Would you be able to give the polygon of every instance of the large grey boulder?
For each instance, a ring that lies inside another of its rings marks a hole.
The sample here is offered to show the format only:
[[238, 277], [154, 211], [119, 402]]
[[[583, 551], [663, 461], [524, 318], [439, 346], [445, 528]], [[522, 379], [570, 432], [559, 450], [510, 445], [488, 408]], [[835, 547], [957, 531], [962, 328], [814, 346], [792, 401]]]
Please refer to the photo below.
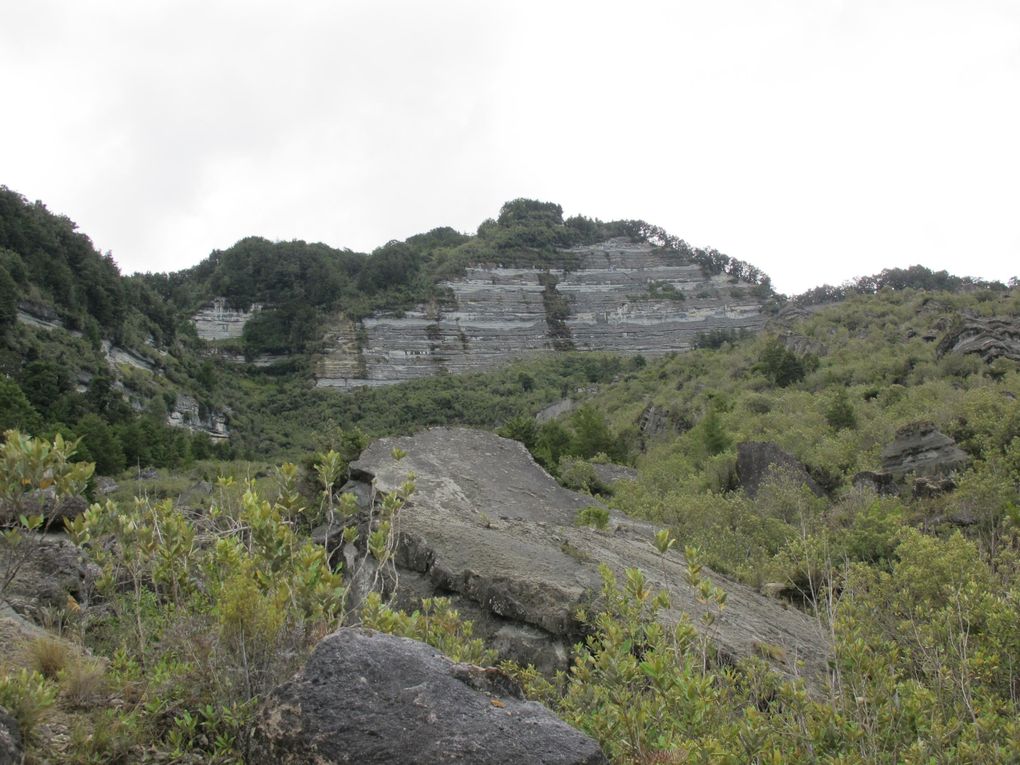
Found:
[[805, 484], [816, 496], [821, 496], [823, 492], [807, 471], [802, 463], [773, 442], [745, 442], [738, 445], [736, 469], [738, 481], [748, 496], [754, 498], [765, 483], [773, 478], [786, 477], [800, 484]]
[[923, 421], [912, 423], [902, 427], [897, 431], [894, 441], [884, 448], [881, 455], [883, 472], [898, 476], [914, 473], [921, 475], [948, 475], [965, 467], [969, 459], [967, 453], [957, 447], [954, 440], [937, 430], [932, 423]]
[[272, 691], [259, 710], [252, 730], [247, 761], [250, 765], [360, 763], [470, 763], [474, 765], [532, 763], [591, 765], [607, 762], [595, 741], [564, 723], [543, 706], [524, 699], [515, 684], [499, 671], [454, 663], [425, 643], [357, 628], [343, 628], [319, 643], [302, 673]]
[[25, 757], [19, 727], [15, 719], [4, 708], [0, 706], [0, 765], [22, 765]]
[[[485, 432], [456, 428], [435, 428], [410, 437], [385, 438], [373, 443], [351, 467], [355, 481], [348, 486], [367, 508], [373, 493], [395, 491], [413, 471], [418, 488], [397, 517], [397, 605], [414, 609], [421, 597], [448, 596], [464, 617], [475, 621], [475, 632], [507, 657], [549, 671], [566, 668], [571, 648], [587, 631], [577, 618], [578, 610], [596, 607], [601, 588], [600, 563], [621, 577], [628, 566], [643, 569], [651, 586], [668, 589], [672, 603], [664, 618], [676, 622], [685, 611], [697, 626], [704, 608], [695, 589], [687, 583], [687, 561], [676, 549], [661, 557], [651, 543], [657, 527], [612, 513], [608, 530], [576, 526], [577, 511], [595, 502], [592, 497], [562, 488], [535, 462], [521, 444]], [[806, 615], [709, 571], [706, 576], [728, 592], [728, 603], [711, 628], [711, 636], [722, 654], [732, 657], [760, 655], [762, 645], [780, 646], [774, 666], [783, 673], [818, 678], [824, 675], [829, 650], [818, 624]], [[393, 457], [394, 447], [407, 453], [403, 460]]]

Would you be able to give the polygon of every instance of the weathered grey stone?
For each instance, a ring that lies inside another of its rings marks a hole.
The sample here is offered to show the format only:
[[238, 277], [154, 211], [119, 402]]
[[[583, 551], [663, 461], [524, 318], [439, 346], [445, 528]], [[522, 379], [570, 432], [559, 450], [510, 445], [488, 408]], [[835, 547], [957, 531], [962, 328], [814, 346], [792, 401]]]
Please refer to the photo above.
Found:
[[259, 710], [251, 735], [248, 762], [252, 765], [358, 763], [446, 763], [497, 764], [533, 763], [591, 765], [607, 762], [595, 741], [567, 725], [539, 704], [525, 700], [512, 680], [497, 670], [454, 663], [424, 643], [356, 628], [344, 628], [327, 637], [317, 646], [304, 670], [293, 680], [274, 689]]
[[968, 454], [956, 446], [955, 441], [937, 430], [932, 423], [923, 421], [909, 424], [900, 428], [896, 433], [895, 440], [884, 448], [881, 454], [884, 472], [899, 476], [911, 473], [923, 475], [948, 475], [963, 468], [969, 460]]
[[915, 499], [920, 498], [933, 498], [941, 496], [957, 488], [957, 482], [951, 477], [941, 477], [919, 476], [914, 479], [912, 494]]
[[205, 306], [192, 317], [199, 338], [209, 341], [240, 338], [243, 333], [243, 329], [248, 320], [261, 309], [261, 305], [255, 305], [249, 310], [241, 310], [230, 308], [225, 298], [216, 298], [209, 304]]
[[823, 492], [801, 462], [772, 442], [746, 442], [738, 445], [736, 471], [741, 486], [749, 497], [755, 497], [763, 485], [773, 476], [784, 474], [796, 482], [807, 485], [810, 490], [818, 496], [822, 496]]
[[62, 530], [64, 521], [75, 518], [87, 509], [88, 503], [85, 498], [77, 495], [58, 497], [56, 491], [52, 488], [40, 489], [22, 494], [15, 503], [0, 500], [0, 525], [16, 523], [20, 515], [42, 515], [46, 525], [53, 530]]
[[111, 478], [103, 476], [99, 476], [94, 479], [95, 494], [102, 496], [111, 494], [115, 492], [119, 489], [119, 484]]
[[960, 322], [950, 329], [940, 342], [936, 350], [939, 357], [949, 353], [966, 354], [977, 354], [987, 363], [999, 358], [1005, 358], [1020, 362], [1020, 322], [1015, 318], [969, 318]]
[[[648, 244], [618, 239], [564, 251], [561, 269], [509, 268], [497, 264], [469, 267], [464, 277], [443, 284], [452, 297], [443, 304], [434, 302], [400, 314], [377, 314], [357, 324], [338, 318], [323, 338], [326, 350], [316, 364], [317, 385], [342, 389], [389, 384], [444, 372], [481, 371], [521, 356], [555, 352], [567, 338], [572, 348], [651, 355], [688, 349], [700, 333], [716, 329], [761, 329], [761, 301], [750, 294], [745, 283], [733, 284], [726, 275], [706, 277], [698, 265]], [[569, 315], [554, 328], [547, 317], [546, 285], [551, 280]], [[677, 300], [662, 296], [662, 285], [669, 285]]]
[[648, 442], [660, 437], [666, 437], [679, 435], [690, 429], [692, 425], [689, 419], [665, 408], [648, 403], [639, 417], [637, 423], [640, 435], [640, 447], [642, 451], [646, 449]]
[[167, 416], [167, 424], [173, 427], [185, 428], [194, 432], [204, 433], [211, 439], [215, 441], [224, 441], [228, 439], [230, 434], [225, 413], [213, 410], [204, 410], [194, 397], [184, 394], [178, 394], [174, 404]]
[[11, 573], [12, 577], [6, 588], [0, 595], [18, 612], [34, 619], [43, 607], [65, 607], [69, 597], [80, 599], [87, 591], [88, 585], [96, 576], [98, 572], [96, 568], [72, 542], [60, 537], [38, 537], [26, 535], [17, 546], [0, 545], [0, 574]]
[[24, 762], [25, 756], [18, 724], [6, 709], [0, 706], [0, 765], [20, 765]]
[[599, 481], [608, 486], [622, 480], [636, 480], [638, 475], [637, 470], [627, 466], [609, 463], [592, 463], [592, 466]]
[[[686, 580], [686, 560], [675, 550], [660, 558], [651, 543], [656, 527], [612, 513], [608, 531], [575, 526], [577, 511], [593, 502], [592, 497], [563, 489], [533, 461], [522, 444], [483, 432], [457, 428], [434, 428], [411, 437], [384, 438], [369, 446], [352, 468], [352, 475], [373, 481], [378, 491], [395, 491], [413, 471], [418, 487], [398, 517], [399, 534], [395, 560], [400, 570], [397, 596], [409, 601], [425, 595], [453, 596], [470, 604], [485, 617], [475, 622], [475, 634], [492, 642], [506, 625], [525, 626], [548, 636], [544, 652], [531, 640], [526, 657], [513, 652], [513, 640], [499, 642], [507, 657], [533, 662], [537, 652], [546, 666], [555, 666], [586, 629], [576, 619], [578, 608], [591, 608], [601, 589], [600, 562], [621, 576], [628, 566], [644, 570], [651, 586], [669, 589], [672, 605], [664, 618], [675, 621], [686, 611], [697, 625], [704, 607]], [[734, 657], [754, 655], [756, 644], [782, 645], [787, 655], [775, 663], [778, 670], [818, 678], [824, 671], [829, 649], [815, 623], [803, 613], [782, 606], [741, 585], [710, 572], [706, 575], [728, 592], [727, 606], [712, 628], [712, 636], [723, 654]], [[408, 455], [399, 461], [391, 455], [395, 446]]]
[[877, 494], [883, 496], [896, 495], [899, 491], [899, 485], [895, 476], [887, 473], [871, 471], [861, 471], [853, 476], [852, 481], [852, 485], [857, 488], [867, 488], [872, 490]]

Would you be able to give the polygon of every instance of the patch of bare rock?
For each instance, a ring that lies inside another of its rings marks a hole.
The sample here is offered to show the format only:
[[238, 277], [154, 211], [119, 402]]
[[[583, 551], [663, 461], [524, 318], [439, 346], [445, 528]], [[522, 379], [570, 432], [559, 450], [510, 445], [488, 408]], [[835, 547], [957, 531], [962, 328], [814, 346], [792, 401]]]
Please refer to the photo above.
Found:
[[738, 481], [748, 496], [754, 498], [766, 482], [782, 475], [807, 486], [816, 496], [822, 496], [823, 492], [801, 462], [773, 442], [745, 442], [738, 445], [736, 468]]
[[21, 765], [24, 761], [24, 753], [19, 728], [15, 720], [4, 708], [0, 707], [0, 765]]
[[978, 354], [984, 361], [989, 363], [999, 358], [1005, 358], [1020, 362], [1020, 322], [1015, 318], [980, 318], [972, 317], [959, 322], [943, 337], [937, 348], [937, 355], [942, 356], [949, 353], [966, 354]]
[[596, 741], [566, 724], [540, 704], [525, 700], [514, 682], [498, 671], [454, 663], [425, 643], [357, 628], [342, 628], [319, 643], [300, 675], [273, 690], [261, 707], [251, 734], [247, 763], [254, 765], [313, 763], [431, 763], [595, 765], [607, 762]]
[[[600, 563], [620, 576], [628, 567], [642, 568], [652, 586], [669, 590], [672, 605], [665, 618], [676, 622], [686, 612], [697, 625], [704, 607], [686, 578], [686, 559], [675, 550], [661, 557], [651, 543], [656, 527], [612, 513], [608, 530], [576, 526], [577, 511], [594, 502], [593, 497], [563, 489], [535, 462], [521, 444], [484, 432], [458, 428], [436, 428], [412, 436], [381, 439], [369, 447], [352, 467], [353, 479], [345, 489], [355, 494], [364, 513], [377, 494], [395, 490], [414, 472], [418, 487], [398, 517], [396, 599], [399, 606], [414, 609], [422, 597], [449, 596], [464, 616], [475, 621], [475, 634], [489, 641], [504, 657], [531, 664], [546, 672], [567, 667], [570, 647], [584, 636], [586, 626], [578, 621], [578, 610], [596, 608], [601, 586]], [[815, 622], [805, 614], [709, 571], [708, 577], [728, 592], [727, 606], [713, 626], [711, 636], [723, 654], [732, 657], [759, 655], [763, 645], [778, 647], [775, 668], [788, 675], [804, 675], [810, 683], [823, 678], [830, 648]], [[338, 530], [320, 529], [320, 535], [340, 546]], [[337, 549], [336, 554], [350, 557], [358, 551]], [[394, 448], [407, 453], [403, 459], [394, 458]]]

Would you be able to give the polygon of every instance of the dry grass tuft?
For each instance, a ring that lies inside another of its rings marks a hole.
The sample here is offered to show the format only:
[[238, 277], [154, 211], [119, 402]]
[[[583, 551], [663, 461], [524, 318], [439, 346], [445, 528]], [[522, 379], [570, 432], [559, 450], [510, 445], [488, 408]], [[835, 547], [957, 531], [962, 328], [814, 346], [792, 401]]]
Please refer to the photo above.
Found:
[[47, 679], [55, 679], [61, 671], [65, 669], [74, 658], [73, 651], [66, 642], [54, 637], [40, 637], [28, 644], [26, 648], [26, 654], [29, 666], [37, 671]]

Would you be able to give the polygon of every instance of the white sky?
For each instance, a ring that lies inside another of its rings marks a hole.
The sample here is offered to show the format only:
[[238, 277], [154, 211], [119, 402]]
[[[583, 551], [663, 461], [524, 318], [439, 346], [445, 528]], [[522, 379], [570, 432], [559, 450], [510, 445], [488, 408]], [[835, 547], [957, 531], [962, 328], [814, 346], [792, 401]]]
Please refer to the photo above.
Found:
[[0, 0], [0, 182], [72, 219], [127, 272], [182, 269], [248, 235], [317, 241], [362, 251], [445, 224], [470, 233], [508, 199], [523, 196], [561, 203], [566, 213], [608, 219], [643, 218], [698, 246], [711, 246], [763, 268], [784, 293], [913, 263], [1003, 281], [1020, 270], [1020, 0], [724, 0], [685, 2], [385, 1], [339, 2]]

